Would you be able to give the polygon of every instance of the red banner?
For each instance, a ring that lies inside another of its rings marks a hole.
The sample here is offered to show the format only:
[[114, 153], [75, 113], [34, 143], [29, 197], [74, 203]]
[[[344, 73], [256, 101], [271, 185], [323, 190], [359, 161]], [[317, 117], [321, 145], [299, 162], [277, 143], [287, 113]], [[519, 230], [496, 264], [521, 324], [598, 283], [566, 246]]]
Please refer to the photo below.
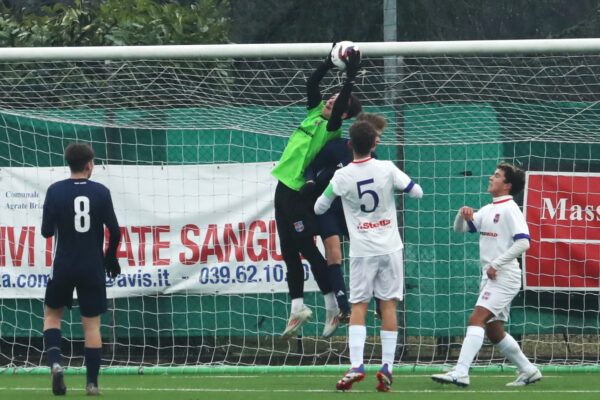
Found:
[[600, 174], [584, 173], [560, 173], [528, 172], [524, 209], [531, 236], [531, 246], [526, 255], [523, 265], [526, 289], [545, 290], [600, 290]]

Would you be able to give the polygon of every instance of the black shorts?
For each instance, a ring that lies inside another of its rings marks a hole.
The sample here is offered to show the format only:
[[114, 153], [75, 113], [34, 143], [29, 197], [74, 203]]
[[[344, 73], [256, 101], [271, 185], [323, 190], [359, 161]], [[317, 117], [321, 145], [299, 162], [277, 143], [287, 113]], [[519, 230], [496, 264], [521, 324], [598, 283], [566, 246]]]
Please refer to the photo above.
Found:
[[312, 202], [308, 199], [301, 196], [299, 192], [289, 188], [279, 181], [276, 188], [275, 199], [275, 217], [279, 234], [281, 239], [288, 238], [291, 240], [296, 237], [311, 237], [317, 234], [317, 225]]
[[81, 317], [96, 317], [107, 311], [107, 304], [106, 287], [104, 281], [88, 282], [84, 282], [62, 276], [61, 277], [53, 278], [49, 280], [46, 290], [44, 304], [53, 309], [59, 309], [63, 307], [71, 308], [73, 303], [73, 294], [75, 289], [77, 292], [77, 299], [79, 304]]
[[338, 236], [348, 236], [348, 231], [342, 207], [341, 198], [337, 197], [334, 201], [329, 209], [324, 214], [316, 216], [319, 234], [323, 240], [331, 236], [337, 235]]

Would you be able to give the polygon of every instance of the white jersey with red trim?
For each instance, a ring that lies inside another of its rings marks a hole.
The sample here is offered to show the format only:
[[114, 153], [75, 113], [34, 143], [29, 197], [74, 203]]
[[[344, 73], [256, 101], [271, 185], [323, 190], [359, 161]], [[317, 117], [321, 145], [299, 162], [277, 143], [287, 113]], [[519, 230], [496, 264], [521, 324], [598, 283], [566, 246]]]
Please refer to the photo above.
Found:
[[386, 161], [369, 158], [355, 161], [336, 171], [331, 183], [334, 194], [341, 197], [350, 239], [350, 257], [362, 257], [388, 254], [402, 249], [403, 245], [398, 229], [394, 192], [394, 188], [408, 193], [414, 185], [410, 178], [390, 161]]
[[[529, 230], [524, 216], [519, 207], [510, 195], [494, 198], [492, 203], [485, 206], [475, 213], [473, 221], [467, 222], [470, 232], [480, 234], [479, 244], [480, 258], [480, 264], [485, 278], [487, 268], [510, 248], [517, 239], [529, 239]], [[521, 286], [521, 272], [516, 258], [503, 265], [498, 266], [497, 280], [511, 286]]]

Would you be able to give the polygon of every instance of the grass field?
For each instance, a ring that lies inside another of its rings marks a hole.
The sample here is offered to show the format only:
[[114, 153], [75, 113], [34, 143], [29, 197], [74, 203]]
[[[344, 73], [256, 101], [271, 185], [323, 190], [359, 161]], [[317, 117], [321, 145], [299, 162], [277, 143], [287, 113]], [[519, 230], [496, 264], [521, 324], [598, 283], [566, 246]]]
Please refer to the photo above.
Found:
[[[252, 400], [257, 399], [296, 400], [356, 398], [365, 399], [400, 398], [405, 399], [453, 399], [457, 400], [468, 399], [502, 400], [525, 399], [529, 400], [542, 399], [546, 400], [563, 399], [600, 399], [600, 375], [593, 373], [547, 373], [541, 382], [522, 388], [509, 388], [504, 385], [515, 378], [515, 374], [490, 372], [482, 374], [473, 374], [468, 389], [438, 384], [430, 380], [429, 374], [411, 373], [396, 374], [392, 393], [378, 393], [374, 390], [376, 382], [375, 373], [368, 373], [365, 381], [356, 384], [351, 392], [341, 393], [335, 391], [335, 384], [341, 374], [325, 373], [316, 374], [298, 373], [273, 374], [267, 373], [258, 374], [196, 375], [119, 375], [101, 376], [100, 384], [103, 398], [147, 400], [192, 400], [201, 399]], [[50, 375], [2, 375], [0, 377], [0, 399], [15, 400], [34, 400], [57, 398], [50, 393]], [[66, 375], [67, 398], [86, 398], [84, 388], [85, 375]]]

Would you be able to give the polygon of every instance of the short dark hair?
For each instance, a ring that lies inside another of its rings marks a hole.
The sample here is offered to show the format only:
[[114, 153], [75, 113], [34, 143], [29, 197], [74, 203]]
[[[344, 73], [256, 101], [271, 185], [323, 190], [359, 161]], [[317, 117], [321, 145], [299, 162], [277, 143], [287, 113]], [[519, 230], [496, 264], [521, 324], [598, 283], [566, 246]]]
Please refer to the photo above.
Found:
[[89, 144], [85, 143], [72, 143], [67, 146], [65, 150], [64, 157], [72, 172], [82, 172], [85, 168], [86, 164], [90, 161], [94, 159], [95, 155], [93, 150]]
[[356, 121], [350, 126], [349, 130], [350, 142], [355, 153], [360, 156], [366, 156], [371, 154], [371, 151], [376, 141], [377, 133], [373, 125], [365, 121]]
[[347, 109], [346, 110], [347, 118], [351, 118], [359, 114], [362, 110], [362, 106], [360, 101], [356, 95], [352, 94], [351, 93]]
[[498, 164], [496, 168], [503, 171], [505, 176], [504, 183], [511, 183], [510, 195], [515, 195], [521, 192], [525, 185], [525, 172], [521, 169], [513, 165], [508, 163], [503, 162]]

